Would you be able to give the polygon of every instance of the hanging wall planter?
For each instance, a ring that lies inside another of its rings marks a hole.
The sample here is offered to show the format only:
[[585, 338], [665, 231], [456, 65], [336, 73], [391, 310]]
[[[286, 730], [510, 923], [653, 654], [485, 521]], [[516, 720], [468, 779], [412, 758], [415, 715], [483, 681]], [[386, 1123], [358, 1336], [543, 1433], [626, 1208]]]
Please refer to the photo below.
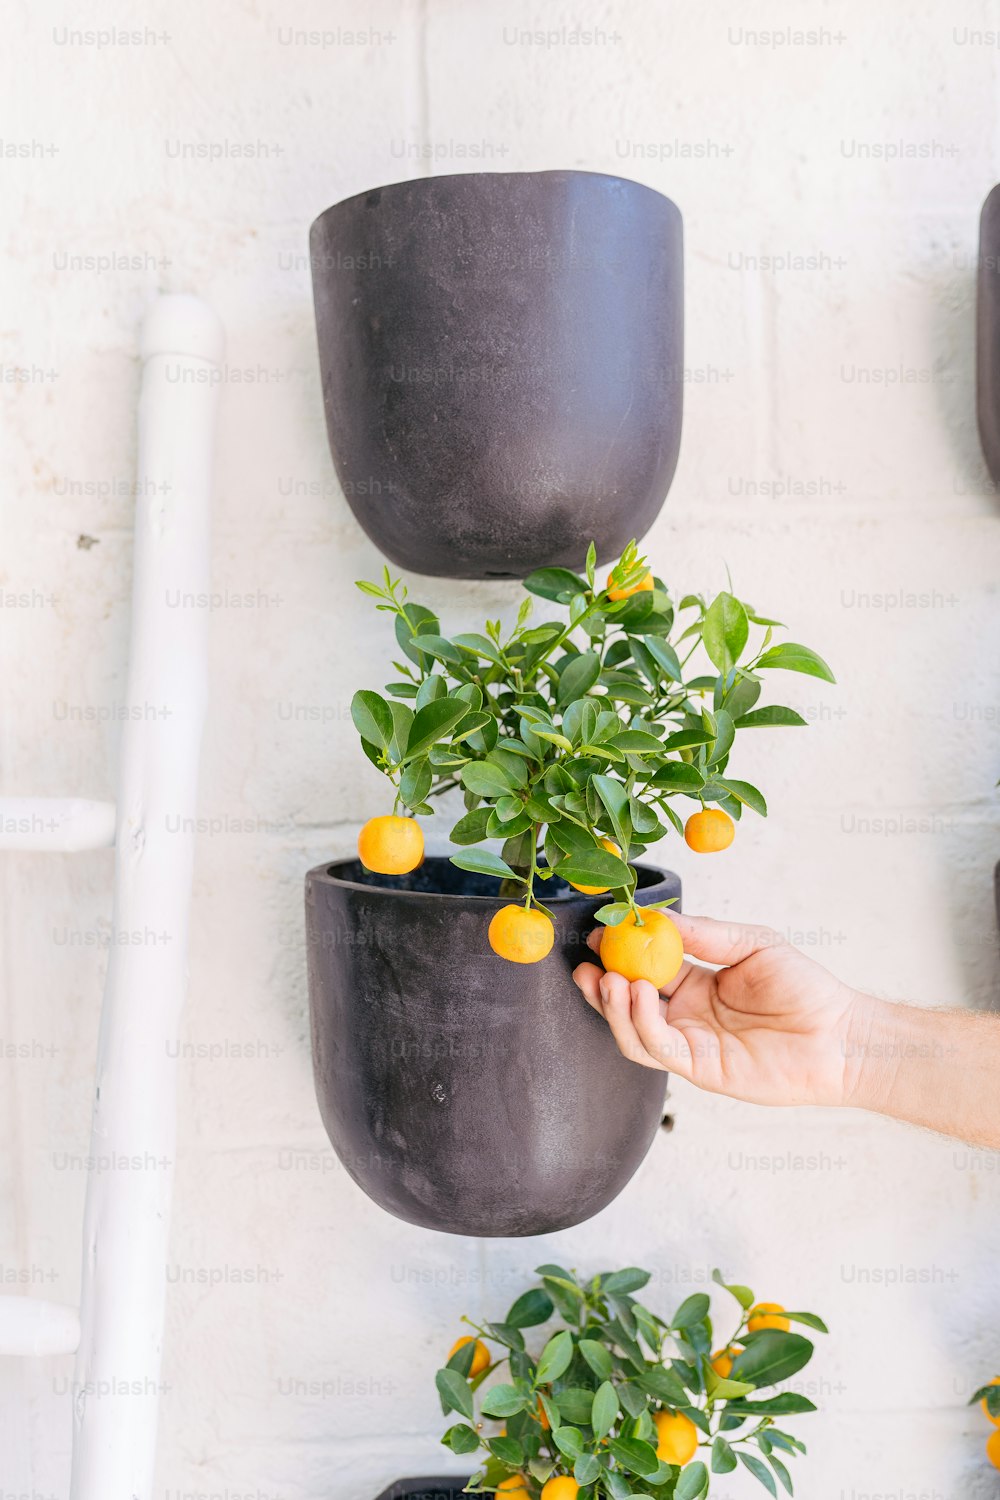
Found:
[[323, 391], [329, 439], [341, 484], [360, 525], [390, 560], [413, 571], [453, 577], [521, 577], [543, 564], [581, 567], [588, 539], [595, 537], [601, 559], [616, 557], [630, 538], [643, 536], [662, 506], [676, 466], [680, 438], [683, 382], [683, 259], [681, 214], [670, 200], [645, 186], [614, 176], [576, 171], [438, 176], [374, 189], [329, 208], [311, 227], [311, 254]]
[[[322, 1118], [334, 1148], [350, 1175], [376, 1203], [399, 1218], [431, 1229], [476, 1236], [532, 1236], [568, 1227], [593, 1216], [620, 1192], [643, 1160], [662, 1117], [666, 1076], [623, 1059], [607, 1026], [583, 1000], [570, 974], [589, 953], [584, 943], [603, 898], [546, 891], [556, 930], [555, 947], [544, 961], [525, 967], [496, 958], [487, 944], [488, 917], [505, 902], [495, 878], [462, 871], [445, 859], [431, 857], [410, 876], [373, 875], [354, 860], [315, 867], [306, 881], [307, 946], [314, 1074]], [[639, 865], [639, 903], [680, 896], [680, 881], [674, 874]]]
[[981, 213], [977, 299], [977, 413], [980, 438], [988, 470], [995, 482], [1000, 483], [1000, 185], [994, 187], [986, 199]]
[[412, 1478], [398, 1480], [382, 1491], [376, 1500], [462, 1500], [468, 1480], [451, 1476], [436, 1476], [432, 1477]]

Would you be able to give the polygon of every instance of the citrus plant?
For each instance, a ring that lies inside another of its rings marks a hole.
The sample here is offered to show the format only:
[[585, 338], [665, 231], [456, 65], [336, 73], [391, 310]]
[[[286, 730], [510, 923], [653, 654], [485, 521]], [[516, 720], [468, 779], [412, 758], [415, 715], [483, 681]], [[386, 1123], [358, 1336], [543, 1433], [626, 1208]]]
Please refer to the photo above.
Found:
[[988, 1436], [985, 1447], [986, 1454], [990, 1462], [995, 1468], [1000, 1469], [1000, 1376], [994, 1376], [989, 1383], [979, 1388], [970, 1399], [969, 1404], [979, 1403], [984, 1413], [995, 1428]]
[[[725, 1283], [718, 1270], [712, 1276], [738, 1303], [730, 1333], [715, 1353], [709, 1295], [699, 1292], [688, 1297], [670, 1318], [661, 1318], [633, 1296], [649, 1282], [651, 1273], [634, 1267], [583, 1279], [556, 1264], [537, 1268], [541, 1281], [517, 1299], [501, 1323], [470, 1324], [474, 1332], [458, 1341], [435, 1379], [444, 1414], [457, 1416], [441, 1441], [456, 1454], [481, 1454], [481, 1466], [466, 1487], [469, 1493], [497, 1493], [509, 1500], [699, 1500], [710, 1493], [711, 1474], [725, 1475], [742, 1465], [775, 1496], [778, 1484], [793, 1493], [787, 1462], [806, 1447], [777, 1424], [779, 1418], [815, 1411], [814, 1403], [798, 1392], [772, 1390], [804, 1368], [815, 1350], [812, 1341], [790, 1328], [792, 1322], [826, 1333], [824, 1322], [809, 1312], [787, 1312], [776, 1303], [756, 1304], [749, 1287]], [[525, 1333], [554, 1319], [558, 1325], [535, 1354], [529, 1350]]]
[[[772, 640], [779, 625], [727, 591], [710, 600], [688, 593], [676, 603], [632, 542], [601, 587], [595, 576], [595, 546], [589, 548], [585, 576], [557, 566], [535, 571], [523, 581], [527, 592], [512, 630], [488, 620], [482, 632], [445, 637], [433, 611], [409, 600], [406, 588], [385, 569], [381, 585], [363, 580], [356, 585], [395, 620], [398, 677], [380, 693], [363, 689], [352, 698], [352, 716], [365, 752], [394, 788], [394, 813], [369, 820], [359, 838], [359, 855], [368, 869], [400, 875], [420, 865], [424, 839], [412, 816], [432, 813], [432, 799], [454, 788], [464, 795], [465, 811], [450, 832], [463, 850], [451, 859], [462, 869], [500, 877], [503, 894], [520, 898], [494, 916], [489, 937], [495, 952], [519, 962], [535, 962], [551, 949], [555, 932], [539, 892], [556, 876], [586, 894], [611, 896], [595, 915], [608, 929], [620, 928], [615, 944], [618, 972], [664, 984], [680, 966], [676, 930], [664, 912], [636, 902], [635, 858], [674, 828], [697, 853], [726, 849], [745, 810], [766, 817], [766, 801], [758, 787], [728, 774], [735, 738], [742, 730], [806, 723], [791, 707], [759, 703], [768, 674], [784, 669], [834, 681], [827, 663], [807, 646]], [[560, 618], [532, 623], [533, 595], [561, 607]], [[696, 805], [685, 822], [675, 803]], [[503, 839], [501, 853], [476, 846]]]

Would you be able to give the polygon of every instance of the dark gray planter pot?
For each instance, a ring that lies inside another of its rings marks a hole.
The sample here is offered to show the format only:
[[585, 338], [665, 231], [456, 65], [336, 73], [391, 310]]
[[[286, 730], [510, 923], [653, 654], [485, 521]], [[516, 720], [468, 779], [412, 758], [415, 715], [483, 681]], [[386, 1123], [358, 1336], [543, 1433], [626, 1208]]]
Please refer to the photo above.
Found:
[[1000, 185], [994, 187], [986, 199], [981, 213], [977, 300], [977, 416], [980, 439], [988, 470], [995, 482], [1000, 483]]
[[674, 474], [680, 441], [683, 381], [683, 255], [681, 214], [670, 200], [645, 186], [618, 177], [576, 170], [535, 173], [483, 173], [424, 178], [361, 193], [325, 211], [312, 226], [310, 242], [322, 383], [329, 441], [342, 487], [361, 526], [391, 561], [416, 572], [455, 577], [519, 577], [546, 563], [580, 568], [592, 536], [603, 561], [615, 559], [630, 538], [644, 535], [661, 508]]
[[464, 1493], [464, 1486], [469, 1481], [451, 1476], [402, 1479], [398, 1480], [382, 1491], [376, 1500], [460, 1500]]
[[[504, 901], [494, 878], [461, 872], [446, 859], [428, 858], [418, 871], [406, 877], [373, 876], [354, 860], [316, 867], [306, 876], [306, 930], [314, 1078], [323, 1124], [342, 1163], [359, 1186], [380, 1206], [403, 1220], [442, 1231], [474, 1236], [527, 1236], [550, 1232], [585, 1221], [613, 1200], [640, 1166], [662, 1118], [666, 1075], [623, 1059], [605, 1022], [587, 1005], [571, 979], [572, 968], [589, 954], [585, 941], [601, 899], [545, 889], [557, 925], [554, 949], [539, 965], [514, 965], [493, 955], [486, 938], [489, 919]], [[681, 895], [678, 876], [640, 865], [640, 902]]]

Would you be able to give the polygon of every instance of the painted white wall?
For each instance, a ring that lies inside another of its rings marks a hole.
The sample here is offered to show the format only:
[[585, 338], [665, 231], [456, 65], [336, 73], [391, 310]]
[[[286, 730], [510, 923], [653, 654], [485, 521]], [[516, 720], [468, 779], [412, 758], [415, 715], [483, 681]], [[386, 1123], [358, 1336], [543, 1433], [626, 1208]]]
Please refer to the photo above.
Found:
[[[352, 582], [381, 566], [335, 485], [322, 424], [305, 237], [314, 214], [353, 191], [433, 170], [587, 168], [631, 175], [673, 196], [686, 217], [689, 384], [681, 460], [668, 506], [647, 542], [660, 572], [681, 588], [735, 585], [832, 660], [839, 689], [788, 677], [782, 693], [816, 724], [752, 741], [740, 765], [768, 791], [770, 824], [747, 822], [732, 854], [714, 863], [664, 848], [685, 879], [688, 909], [772, 922], [856, 983], [926, 1004], [995, 1002], [998, 946], [989, 889], [996, 837], [998, 499], [984, 475], [974, 425], [973, 303], [978, 207], [999, 174], [997, 3], [762, 3], [737, 2], [550, 5], [507, 0], [237, 5], [231, 1], [78, 6], [15, 7], [2, 62], [4, 232], [0, 291], [3, 436], [0, 793], [112, 798], [128, 635], [138, 323], [155, 291], [196, 289], [220, 311], [229, 335], [215, 527], [212, 680], [196, 878], [158, 1478], [166, 1500], [197, 1494], [270, 1500], [370, 1500], [391, 1477], [445, 1467], [432, 1374], [464, 1311], [501, 1313], [542, 1259], [655, 1267], [654, 1304], [669, 1308], [718, 1263], [769, 1297], [823, 1311], [834, 1330], [807, 1379], [824, 1412], [799, 1424], [813, 1451], [797, 1491], [808, 1500], [918, 1494], [949, 1500], [995, 1492], [981, 1456], [986, 1424], [964, 1397], [1000, 1366], [1000, 1161], [890, 1124], [826, 1112], [770, 1112], [674, 1090], [675, 1121], [621, 1200], [585, 1227], [541, 1242], [465, 1242], [401, 1226], [367, 1203], [331, 1155], [312, 1099], [302, 944], [302, 874], [322, 857], [350, 850], [359, 820], [385, 809], [381, 783], [359, 753], [347, 711], [355, 687], [380, 683], [387, 641]], [[99, 1006], [109, 933], [112, 855], [4, 857], [0, 1018], [0, 1288], [74, 1302]], [[0, 1363], [0, 1495], [66, 1496], [71, 1359]], [[418, 581], [414, 589], [459, 630], [511, 605], [516, 586]], [[138, 31], [139, 44], [73, 40], [75, 28]], [[526, 41], [519, 33], [580, 26], [591, 40]]]

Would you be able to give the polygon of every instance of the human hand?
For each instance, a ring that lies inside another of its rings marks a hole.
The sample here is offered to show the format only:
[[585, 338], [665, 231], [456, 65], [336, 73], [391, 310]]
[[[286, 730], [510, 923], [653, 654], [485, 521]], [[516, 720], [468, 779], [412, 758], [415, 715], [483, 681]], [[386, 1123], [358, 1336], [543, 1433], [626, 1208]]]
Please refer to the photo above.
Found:
[[[754, 1103], [776, 1105], [816, 1104], [837, 1105], [850, 1102], [855, 1088], [852, 1035], [866, 1024], [866, 999], [769, 929], [671, 912], [688, 954], [722, 968], [710, 969], [685, 961], [676, 977], [659, 994], [649, 981], [630, 982], [591, 963], [580, 964], [572, 975], [589, 1003], [609, 1024], [623, 1056], [644, 1066], [669, 1071], [706, 1090]], [[598, 929], [587, 941], [597, 952], [601, 935]]]

